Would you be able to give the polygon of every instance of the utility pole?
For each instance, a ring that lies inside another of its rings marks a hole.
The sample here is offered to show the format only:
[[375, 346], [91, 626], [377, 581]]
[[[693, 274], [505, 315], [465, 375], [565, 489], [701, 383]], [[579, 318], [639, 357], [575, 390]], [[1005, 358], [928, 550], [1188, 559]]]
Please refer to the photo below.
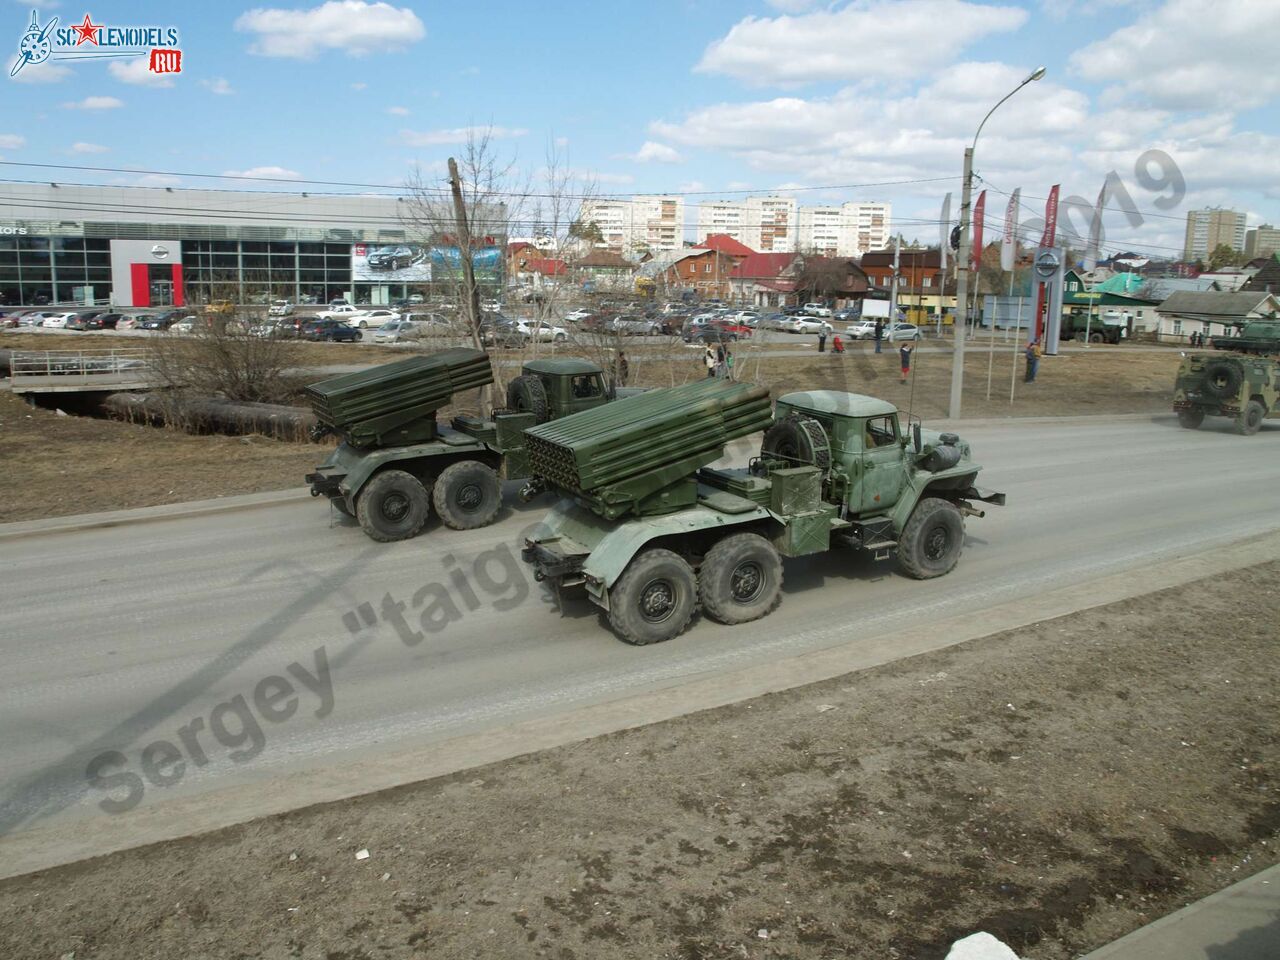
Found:
[[967, 319], [968, 278], [970, 267], [970, 218], [973, 147], [966, 147], [964, 155], [960, 220], [960, 235], [959, 248], [956, 255], [957, 283], [957, 306], [954, 324], [954, 346], [952, 378], [950, 388], [949, 419], [958, 419], [961, 414], [961, 401], [964, 365], [964, 353]]
[[892, 332], [896, 323], [899, 278], [900, 274], [900, 256], [901, 234], [895, 240], [895, 248], [893, 266], [888, 324], [888, 342], [893, 343], [893, 336]]

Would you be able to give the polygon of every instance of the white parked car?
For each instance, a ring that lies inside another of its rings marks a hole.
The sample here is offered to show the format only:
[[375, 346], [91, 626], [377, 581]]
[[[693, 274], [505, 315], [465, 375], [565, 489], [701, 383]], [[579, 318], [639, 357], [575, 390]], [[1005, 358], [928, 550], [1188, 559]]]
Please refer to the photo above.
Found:
[[568, 340], [568, 333], [565, 328], [553, 325], [545, 321], [517, 320], [516, 327], [519, 331], [530, 338], [545, 342], [564, 342]]
[[820, 303], [811, 302], [804, 305], [802, 309], [805, 315], [813, 317], [829, 318], [833, 315], [830, 308]]
[[419, 340], [424, 334], [423, 325], [411, 320], [403, 319], [398, 319], [383, 323], [372, 336], [373, 343], [400, 343]]
[[496, 313], [501, 311], [502, 305], [500, 301], [491, 298], [482, 300], [480, 305], [483, 312]]
[[894, 323], [886, 332], [885, 337], [890, 341], [902, 341], [906, 340], [917, 341], [921, 339], [922, 335], [920, 330], [916, 325], [908, 323]]
[[388, 309], [372, 309], [364, 311], [358, 311], [354, 314], [339, 318], [358, 328], [378, 328], [389, 322], [402, 319], [402, 314], [396, 311]]
[[45, 328], [66, 328], [68, 321], [76, 315], [72, 312], [66, 313], [53, 313], [45, 314], [41, 326]]
[[[876, 325], [874, 320], [860, 320], [850, 323], [846, 329], [846, 334], [849, 339], [868, 340], [873, 340], [875, 335], [875, 327]], [[884, 335], [884, 331], [882, 329], [882, 339]]]
[[283, 317], [291, 315], [294, 311], [294, 304], [287, 300], [273, 300], [268, 312], [268, 316], [279, 317]]
[[189, 318], [174, 323], [169, 328], [169, 332], [180, 334], [190, 334], [194, 332], [195, 324], [193, 319]]
[[330, 305], [327, 309], [321, 312], [316, 316], [320, 319], [327, 319], [350, 320], [352, 316], [360, 312], [354, 306], [344, 303], [336, 303]]
[[789, 318], [782, 326], [783, 332], [802, 334], [818, 334], [825, 333], [829, 335], [834, 334], [834, 328], [831, 323], [821, 319], [796, 316]]
[[580, 308], [568, 314], [563, 318], [563, 322], [570, 323], [577, 323], [587, 319], [594, 315], [591, 311], [585, 308]]

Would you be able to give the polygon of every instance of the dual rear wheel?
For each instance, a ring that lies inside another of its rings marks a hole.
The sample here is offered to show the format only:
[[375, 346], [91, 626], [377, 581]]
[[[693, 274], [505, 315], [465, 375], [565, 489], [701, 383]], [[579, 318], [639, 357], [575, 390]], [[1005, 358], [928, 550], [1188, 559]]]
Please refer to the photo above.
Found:
[[433, 505], [442, 523], [455, 530], [475, 529], [492, 523], [501, 507], [501, 489], [497, 473], [481, 461], [465, 460], [456, 462], [445, 468], [428, 488], [418, 476], [403, 470], [389, 469], [381, 471], [365, 484], [357, 499], [356, 516], [367, 535], [381, 543], [413, 538], [423, 529]]

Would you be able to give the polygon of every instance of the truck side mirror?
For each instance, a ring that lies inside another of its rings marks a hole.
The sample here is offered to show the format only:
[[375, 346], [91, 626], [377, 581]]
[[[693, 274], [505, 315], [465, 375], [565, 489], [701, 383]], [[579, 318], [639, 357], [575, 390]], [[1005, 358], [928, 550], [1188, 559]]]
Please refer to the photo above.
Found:
[[922, 449], [922, 441], [921, 426], [919, 422], [912, 423], [912, 434], [914, 449], [918, 455]]

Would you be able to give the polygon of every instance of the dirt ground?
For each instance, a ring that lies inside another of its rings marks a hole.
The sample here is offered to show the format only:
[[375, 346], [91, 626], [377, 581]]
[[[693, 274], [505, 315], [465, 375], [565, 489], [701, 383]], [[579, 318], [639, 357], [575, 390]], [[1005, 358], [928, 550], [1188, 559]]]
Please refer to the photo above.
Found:
[[0, 392], [0, 448], [3, 452], [7, 496], [0, 500], [0, 523], [212, 498], [301, 486], [303, 476], [329, 455], [330, 446], [281, 442], [263, 437], [193, 436], [173, 430], [74, 416], [60, 416], [53, 410], [34, 408], [12, 393]]
[[[0, 506], [0, 522], [151, 505], [293, 487], [328, 454], [328, 447], [285, 443], [261, 437], [186, 436], [175, 431], [57, 415], [29, 408], [11, 395], [0, 392], [0, 435], [11, 470], [8, 497]], [[1019, 360], [1014, 403], [1009, 403], [1012, 345], [995, 357], [991, 400], [985, 399], [989, 353], [975, 350], [966, 355], [964, 417], [1063, 416], [1167, 411], [1179, 357], [1176, 351], [1113, 348], [1103, 345], [1044, 359], [1036, 383], [1024, 384]], [[952, 355], [948, 350], [935, 350], [927, 341], [915, 357], [913, 377], [901, 384], [896, 353], [875, 355], [870, 344], [855, 342], [844, 356], [792, 348], [793, 356], [758, 357], [749, 346], [738, 350], [738, 379], [761, 379], [778, 395], [801, 389], [837, 389], [876, 395], [927, 421], [947, 416]], [[699, 349], [640, 347], [631, 351], [631, 386], [667, 386], [704, 375]], [[385, 348], [342, 344], [290, 344], [298, 353], [298, 365], [391, 360]], [[12, 332], [0, 338], [0, 346], [38, 341], [45, 345], [54, 337]], [[86, 333], [73, 341], [107, 350], [121, 339]], [[469, 406], [466, 401], [443, 411], [445, 419]], [[502, 354], [498, 360], [518, 363], [519, 356]], [[498, 371], [508, 377], [515, 368], [504, 364]]]
[[953, 939], [986, 929], [1032, 960], [1071, 958], [1280, 860], [1280, 663], [1274, 655], [1280, 562], [1003, 633], [830, 681], [353, 800], [312, 808], [195, 838], [122, 853], [0, 883], [0, 957], [13, 958], [302, 957], [336, 959], [413, 957], [682, 958], [892, 958], [941, 960]]

